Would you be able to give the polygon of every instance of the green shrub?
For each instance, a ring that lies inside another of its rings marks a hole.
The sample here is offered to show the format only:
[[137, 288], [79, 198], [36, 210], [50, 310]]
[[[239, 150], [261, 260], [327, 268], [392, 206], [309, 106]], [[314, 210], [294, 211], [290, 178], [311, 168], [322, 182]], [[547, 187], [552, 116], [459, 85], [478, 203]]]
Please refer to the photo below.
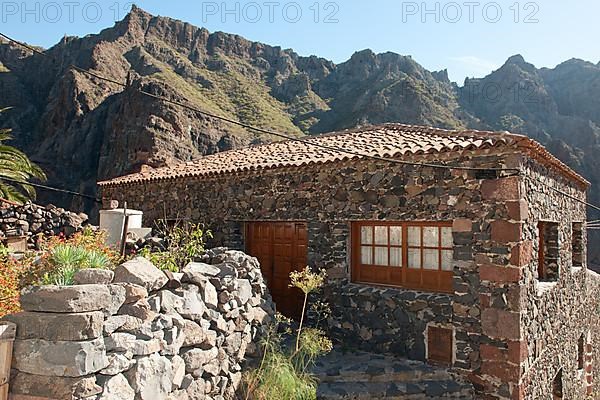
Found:
[[165, 251], [159, 252], [152, 252], [147, 248], [141, 250], [139, 254], [149, 260], [161, 270], [168, 270], [172, 272], [178, 272], [197, 257], [201, 256], [205, 251], [205, 243], [207, 239], [212, 237], [211, 232], [203, 229], [202, 224], [186, 223], [181, 223], [177, 224], [173, 227], [169, 227], [164, 224], [157, 226], [159, 236], [163, 237], [167, 247]]
[[[286, 348], [283, 343], [290, 343], [284, 339], [292, 334], [291, 320], [277, 314], [275, 323], [270, 326], [262, 342], [263, 348], [263, 357], [259, 367], [245, 374], [242, 388], [246, 399], [261, 400], [279, 399], [300, 400], [316, 400], [317, 380], [310, 373], [310, 368], [318, 357], [327, 353], [332, 350], [332, 343], [322, 330], [315, 328], [304, 328], [303, 323], [309, 294], [320, 289], [325, 280], [325, 272], [313, 273], [308, 266], [304, 271], [290, 273], [291, 285], [303, 291], [305, 297], [301, 320], [297, 330], [295, 343], [294, 347]], [[326, 315], [325, 305], [321, 302], [317, 302], [314, 307], [317, 319], [316, 324], [321, 322], [320, 318]]]

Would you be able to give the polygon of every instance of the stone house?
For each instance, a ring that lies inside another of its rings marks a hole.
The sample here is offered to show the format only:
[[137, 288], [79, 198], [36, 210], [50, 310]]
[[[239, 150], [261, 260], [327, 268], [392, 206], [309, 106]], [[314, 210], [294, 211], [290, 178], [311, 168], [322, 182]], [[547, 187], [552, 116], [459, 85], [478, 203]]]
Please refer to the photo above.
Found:
[[580, 399], [597, 392], [600, 350], [598, 308], [599, 277], [586, 268], [586, 193], [589, 183], [530, 138], [505, 132], [453, 131], [395, 124], [389, 124], [312, 137], [306, 141], [286, 141], [220, 153], [175, 166], [153, 169], [99, 183], [103, 198], [128, 202], [129, 207], [144, 210], [146, 220], [183, 218], [210, 223], [217, 243], [244, 250], [258, 258], [278, 308], [289, 315], [297, 315], [300, 297], [287, 286], [289, 271], [309, 265], [328, 270], [329, 282], [323, 296], [331, 304], [330, 333], [346, 347], [377, 351], [442, 365], [468, 376], [482, 399]]

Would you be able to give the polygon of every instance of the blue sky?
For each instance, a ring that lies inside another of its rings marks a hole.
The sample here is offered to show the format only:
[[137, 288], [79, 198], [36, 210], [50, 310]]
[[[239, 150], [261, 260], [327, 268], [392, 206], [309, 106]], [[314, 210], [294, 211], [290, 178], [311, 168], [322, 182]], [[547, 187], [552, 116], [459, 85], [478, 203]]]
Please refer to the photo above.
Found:
[[[306, 0], [291, 1], [285, 0], [229, 1], [137, 0], [137, 5], [154, 14], [173, 17], [213, 31], [217, 30], [239, 34], [249, 39], [293, 49], [303, 56], [313, 54], [338, 62], [346, 61], [355, 51], [368, 48], [378, 52], [391, 51], [411, 56], [429, 70], [448, 68], [451, 79], [462, 84], [465, 77], [480, 77], [501, 66], [509, 56], [519, 53], [538, 67], [553, 67], [561, 62], [574, 57], [598, 63], [600, 59], [598, 40], [600, 36], [600, 3], [596, 0], [577, 0], [570, 2], [556, 0], [520, 1], [428, 1], [358, 0]], [[125, 1], [0, 1], [0, 26], [2, 32], [24, 41], [48, 47], [57, 42], [64, 34], [82, 36], [112, 26], [116, 20], [122, 19], [132, 3]]]

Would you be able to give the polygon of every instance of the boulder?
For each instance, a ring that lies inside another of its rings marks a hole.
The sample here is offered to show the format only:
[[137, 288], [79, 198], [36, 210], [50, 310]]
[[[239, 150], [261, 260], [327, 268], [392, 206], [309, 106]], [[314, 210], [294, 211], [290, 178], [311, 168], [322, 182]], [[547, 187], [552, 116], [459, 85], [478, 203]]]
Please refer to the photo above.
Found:
[[135, 356], [140, 356], [149, 355], [153, 353], [156, 353], [162, 350], [161, 340], [157, 339], [152, 339], [150, 340], [135, 340], [131, 348], [130, 348], [134, 355]]
[[106, 316], [110, 316], [116, 314], [121, 307], [124, 303], [126, 299], [126, 291], [124, 287], [120, 285], [114, 285], [112, 284], [108, 286], [111, 298], [111, 304], [107, 307], [103, 309]]
[[109, 335], [116, 331], [121, 329], [126, 331], [127, 330], [131, 330], [143, 324], [142, 320], [136, 317], [128, 315], [114, 315], [106, 318], [104, 322], [104, 326], [103, 330], [105, 335]]
[[98, 396], [96, 400], [135, 400], [135, 392], [123, 374], [117, 374], [117, 375], [109, 377], [103, 379], [99, 379], [99, 384], [101, 382], [103, 390], [100, 396]]
[[161, 289], [168, 282], [168, 278], [161, 270], [156, 267], [149, 261], [142, 257], [137, 257], [122, 264], [118, 267], [115, 270], [114, 282], [132, 283], [146, 288], [149, 292]]
[[102, 387], [96, 385], [96, 380], [94, 375], [76, 378], [36, 375], [15, 371], [11, 378], [10, 385], [10, 390], [12, 395], [21, 395], [44, 399], [81, 399], [90, 397], [102, 392]]
[[238, 287], [236, 299], [239, 300], [242, 305], [245, 305], [253, 296], [253, 291], [251, 283], [248, 280], [244, 279], [240, 279], [238, 282]]
[[98, 311], [82, 313], [53, 314], [34, 312], [21, 312], [3, 317], [2, 320], [12, 322], [17, 325], [17, 339], [32, 339], [43, 338], [50, 341], [83, 341], [97, 338], [102, 336], [102, 330], [104, 317], [102, 312]]
[[164, 400], [172, 390], [172, 369], [171, 362], [165, 357], [155, 354], [149, 355], [151, 356], [138, 358], [136, 364], [129, 370], [125, 374], [136, 394], [136, 399], [143, 400]]
[[215, 286], [208, 280], [202, 284], [200, 288], [201, 297], [206, 305], [211, 308], [216, 309], [218, 304], [218, 294]]
[[214, 277], [218, 276], [221, 271], [219, 268], [209, 264], [195, 262], [191, 262], [183, 268], [182, 273], [183, 271], [182, 283], [192, 283], [200, 286], [210, 277]]
[[148, 296], [148, 292], [146, 288], [142, 286], [131, 283], [117, 283], [125, 288], [125, 296], [126, 294], [125, 304], [135, 303], [140, 300], [144, 299]]
[[124, 304], [118, 311], [119, 315], [127, 315], [135, 317], [139, 319], [144, 322], [152, 321], [159, 315], [152, 310], [150, 305], [146, 299], [142, 299], [135, 303], [129, 304]]
[[182, 297], [178, 296], [170, 291], [166, 290], [159, 291], [160, 305], [160, 309], [163, 313], [168, 314], [172, 314], [181, 311], [182, 307], [184, 303], [184, 299]]
[[171, 358], [173, 382], [172, 380], [173, 386], [173, 391], [181, 388], [182, 383], [185, 376], [185, 362], [180, 356], [176, 355]]
[[198, 286], [187, 284], [185, 284], [174, 292], [183, 298], [183, 303], [178, 311], [178, 312], [182, 317], [193, 320], [201, 319], [206, 309], [206, 307], [200, 296]]
[[206, 350], [195, 348], [183, 352], [182, 357], [185, 363], [186, 368], [186, 372], [192, 373], [197, 370], [203, 368], [203, 366], [207, 364], [213, 360], [218, 356], [218, 349], [214, 347], [212, 349]]
[[93, 268], [95, 269], [83, 269], [76, 272], [73, 279], [75, 285], [90, 284], [109, 284], [113, 281], [114, 274], [112, 271], [103, 269]]
[[206, 333], [202, 327], [198, 324], [190, 320], [185, 320], [183, 329], [184, 339], [183, 343], [183, 347], [191, 347], [198, 346], [206, 341], [207, 337]]
[[29, 311], [62, 313], [78, 313], [96, 311], [113, 307], [113, 300], [108, 286], [104, 285], [79, 285], [77, 286], [50, 286], [30, 287], [23, 290], [20, 299], [22, 309]]
[[104, 338], [105, 347], [107, 352], [124, 352], [128, 351], [132, 348], [134, 344], [137, 339], [135, 335], [128, 333], [120, 332], [116, 332], [111, 335]]
[[126, 355], [125, 353], [113, 353], [108, 355], [109, 365], [105, 368], [98, 372], [103, 375], [107, 375], [111, 376], [116, 375], [128, 370], [135, 364], [135, 360], [128, 357], [133, 355], [130, 353]]
[[26, 373], [41, 375], [61, 377], [80, 377], [98, 372], [109, 365], [103, 338], [90, 341], [75, 342], [61, 341], [48, 341], [40, 339], [28, 339], [26, 340], [15, 340], [13, 351], [13, 368]]

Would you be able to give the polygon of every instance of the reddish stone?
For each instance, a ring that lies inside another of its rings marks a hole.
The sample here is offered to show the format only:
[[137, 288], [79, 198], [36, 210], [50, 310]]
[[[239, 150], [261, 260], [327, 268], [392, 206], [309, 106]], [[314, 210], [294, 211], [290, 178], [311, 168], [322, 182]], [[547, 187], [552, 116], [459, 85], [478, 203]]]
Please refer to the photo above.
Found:
[[499, 361], [487, 361], [483, 360], [481, 366], [481, 372], [483, 375], [487, 375], [498, 378], [504, 382], [517, 382], [519, 378], [519, 366], [508, 364], [510, 363]]
[[489, 294], [480, 294], [479, 299], [480, 297], [480, 303], [482, 308], [486, 308], [489, 307], [491, 298], [491, 295]]
[[491, 239], [495, 242], [501, 244], [505, 244], [513, 242], [517, 242], [521, 241], [522, 231], [522, 223], [514, 223], [502, 220], [496, 220], [491, 223]]
[[481, 281], [488, 281], [498, 283], [509, 283], [518, 282], [521, 278], [521, 268], [505, 267], [490, 265], [480, 265], [479, 268], [479, 273]]
[[524, 300], [526, 299], [525, 286], [514, 286], [509, 288], [506, 294], [507, 301], [509, 309], [513, 311], [519, 311], [525, 307]]
[[453, 232], [471, 232], [472, 230], [472, 220], [468, 219], [454, 219], [452, 228]]
[[533, 243], [529, 240], [525, 240], [515, 246], [511, 250], [511, 254], [510, 263], [515, 266], [520, 267], [528, 265], [531, 261], [533, 256]]
[[527, 359], [528, 355], [528, 343], [524, 340], [519, 341], [514, 341], [508, 342], [508, 361], [516, 364], [520, 364]]
[[491, 261], [490, 257], [485, 254], [481, 253], [476, 253], [474, 259], [475, 263], [480, 265], [483, 264], [490, 264], [491, 262]]
[[491, 338], [500, 339], [521, 340], [520, 323], [520, 313], [501, 310], [493, 308], [488, 308], [483, 310], [482, 315], [482, 326], [484, 334]]
[[499, 348], [495, 346], [486, 344], [480, 344], [480, 355], [482, 360], [487, 361], [508, 362], [508, 350]]
[[510, 219], [518, 221], [525, 221], [528, 216], [528, 204], [526, 200], [521, 199], [517, 201], [509, 201], [505, 202], [508, 213]]
[[497, 200], [502, 201], [519, 200], [521, 197], [519, 193], [520, 181], [519, 177], [515, 176], [513, 177], [502, 178], [498, 179], [484, 180], [481, 185], [481, 190], [483, 199], [488, 200]]

